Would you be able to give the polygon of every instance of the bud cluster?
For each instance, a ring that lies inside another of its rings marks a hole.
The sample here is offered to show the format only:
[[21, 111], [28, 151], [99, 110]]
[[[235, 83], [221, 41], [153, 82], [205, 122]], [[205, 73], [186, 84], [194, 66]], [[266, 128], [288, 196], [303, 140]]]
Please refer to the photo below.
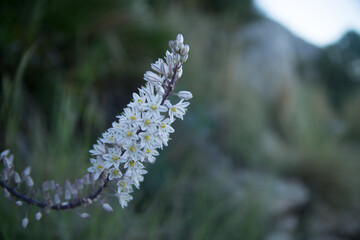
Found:
[[[29, 205], [33, 205], [43, 209], [45, 213], [49, 213], [50, 209], [58, 210], [71, 209], [90, 204], [98, 200], [105, 211], [112, 212], [112, 207], [106, 202], [107, 198], [100, 199], [100, 195], [104, 188], [111, 182], [116, 183], [117, 187], [114, 194], [118, 199], [121, 206], [125, 207], [132, 198], [131, 194], [135, 186], [138, 190], [146, 172], [144, 163], [154, 163], [159, 154], [158, 150], [167, 145], [171, 134], [175, 131], [172, 125], [177, 118], [183, 119], [188, 103], [186, 101], [192, 98], [192, 94], [186, 90], [178, 93], [173, 93], [175, 85], [183, 73], [182, 64], [188, 59], [189, 46], [185, 44], [183, 36], [179, 33], [176, 40], [168, 42], [172, 52], [166, 51], [164, 59], [159, 59], [151, 65], [152, 71], [147, 71], [144, 75], [145, 85], [140, 88], [138, 93], [133, 93], [133, 98], [121, 115], [117, 116], [118, 120], [114, 121], [111, 128], [104, 132], [90, 152], [93, 157], [89, 160], [92, 166], [88, 168], [88, 173], [83, 177], [72, 182], [66, 180], [63, 186], [51, 180], [42, 183], [41, 188], [35, 188], [33, 179], [30, 175], [32, 170], [29, 166], [20, 174], [14, 170], [13, 157], [7, 149], [0, 154], [0, 160], [3, 166], [0, 170], [0, 185], [6, 198], [14, 199], [16, 206], [22, 206], [24, 202]], [[25, 229], [29, 222], [27, 210], [25, 217], [22, 221], [22, 225]], [[174, 104], [168, 99], [170, 95], [177, 96], [180, 100]], [[41, 219], [43, 213], [40, 211], [34, 216], [37, 221]], [[91, 217], [88, 213], [80, 213], [79, 217], [86, 218]], [[101, 186], [95, 191], [95, 184]], [[41, 201], [32, 198], [37, 196]], [[24, 193], [20, 192], [25, 186]], [[82, 196], [87, 193], [86, 197]]]

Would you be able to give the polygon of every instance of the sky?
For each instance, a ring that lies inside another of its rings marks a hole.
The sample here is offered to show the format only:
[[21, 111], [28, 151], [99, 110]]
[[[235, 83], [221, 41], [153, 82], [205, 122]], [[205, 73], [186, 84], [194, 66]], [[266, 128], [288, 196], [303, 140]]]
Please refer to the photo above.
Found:
[[360, 0], [255, 0], [257, 8], [267, 16], [283, 25], [298, 36], [318, 46], [322, 47], [337, 41], [343, 34], [349, 30], [355, 30], [360, 33]]

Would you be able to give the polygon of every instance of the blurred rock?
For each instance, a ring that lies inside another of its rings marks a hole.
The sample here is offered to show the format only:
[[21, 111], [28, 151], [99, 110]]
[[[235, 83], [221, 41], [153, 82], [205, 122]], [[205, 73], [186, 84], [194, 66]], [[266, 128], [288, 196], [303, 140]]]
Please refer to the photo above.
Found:
[[301, 79], [313, 80], [317, 77], [317, 72], [314, 67], [314, 63], [321, 51], [316, 47], [295, 36], [279, 24], [269, 20], [262, 20], [249, 24], [244, 27], [235, 35], [234, 40], [235, 49], [239, 49], [239, 54], [235, 55], [233, 62], [234, 66], [229, 69], [235, 69], [234, 75], [241, 81], [247, 84], [266, 100], [272, 102], [284, 91], [291, 91]]
[[311, 236], [316, 236], [315, 240], [316, 239], [341, 239], [339, 238], [329, 238], [329, 236], [345, 236], [351, 239], [355, 239], [360, 233], [360, 227], [356, 221], [356, 217], [347, 212], [343, 211], [336, 210], [324, 204], [315, 206], [312, 215], [309, 219], [308, 228]]

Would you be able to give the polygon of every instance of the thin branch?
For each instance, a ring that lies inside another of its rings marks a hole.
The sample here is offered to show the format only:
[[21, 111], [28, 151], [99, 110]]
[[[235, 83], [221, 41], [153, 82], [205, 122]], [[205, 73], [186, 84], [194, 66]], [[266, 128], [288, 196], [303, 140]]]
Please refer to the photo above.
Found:
[[[101, 186], [94, 192], [90, 194], [85, 198], [80, 198], [76, 199], [66, 202], [66, 204], [55, 204], [49, 207], [52, 209], [57, 210], [61, 210], [72, 209], [81, 206], [87, 202], [88, 199], [93, 200], [98, 196], [99, 196], [104, 189], [108, 185], [109, 181], [108, 177], [102, 186]], [[45, 208], [48, 206], [42, 201], [38, 201], [20, 193], [13, 188], [9, 186], [1, 180], [0, 181], [0, 186], [4, 188], [15, 197], [30, 205], [32, 205], [36, 206], [40, 208]]]

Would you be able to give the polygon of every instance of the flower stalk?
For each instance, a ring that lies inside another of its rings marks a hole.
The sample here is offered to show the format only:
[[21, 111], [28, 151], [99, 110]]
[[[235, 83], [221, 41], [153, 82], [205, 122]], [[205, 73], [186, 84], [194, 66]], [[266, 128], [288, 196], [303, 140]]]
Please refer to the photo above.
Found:
[[[144, 74], [145, 85], [140, 88], [138, 93], [133, 93], [133, 99], [121, 115], [117, 116], [118, 120], [113, 122], [111, 128], [104, 132], [97, 142], [89, 152], [93, 156], [90, 160], [91, 165], [88, 169], [88, 173], [71, 183], [67, 179], [63, 187], [52, 180], [44, 182], [40, 191], [38, 187], [34, 187], [34, 182], [31, 176], [31, 170], [28, 166], [21, 175], [14, 170], [13, 156], [8, 149], [0, 153], [0, 159], [3, 163], [3, 169], [0, 173], [0, 185], [6, 197], [15, 201], [17, 206], [21, 206], [25, 203], [43, 209], [46, 214], [51, 210], [66, 210], [88, 205], [99, 201], [105, 211], [112, 212], [113, 208], [107, 202], [108, 198], [102, 198], [103, 190], [110, 184], [114, 183], [118, 187], [114, 194], [123, 208], [127, 206], [129, 201], [133, 199], [131, 195], [134, 188], [140, 189], [140, 184], [144, 179], [146, 172], [144, 163], [154, 163], [159, 154], [158, 149], [162, 149], [168, 144], [170, 134], [176, 130], [171, 126], [178, 117], [182, 120], [189, 102], [184, 102], [192, 98], [192, 94], [186, 90], [173, 94], [176, 84], [182, 75], [182, 65], [188, 59], [189, 46], [185, 44], [183, 36], [178, 34], [176, 40], [168, 42], [172, 52], [166, 51], [165, 59], [161, 59], [150, 65], [153, 71], [149, 71]], [[172, 104], [169, 99], [170, 94], [180, 98], [178, 103]], [[42, 193], [42, 200], [33, 199], [34, 192]], [[21, 184], [25, 184], [27, 189], [24, 193], [19, 191]], [[21, 224], [25, 228], [28, 224], [27, 214]], [[42, 214], [40, 210], [36, 215], [36, 220], [40, 220]], [[90, 214], [82, 213], [81, 218], [89, 218]], [[89, 188], [95, 189], [89, 194], [82, 193], [89, 192]]]

